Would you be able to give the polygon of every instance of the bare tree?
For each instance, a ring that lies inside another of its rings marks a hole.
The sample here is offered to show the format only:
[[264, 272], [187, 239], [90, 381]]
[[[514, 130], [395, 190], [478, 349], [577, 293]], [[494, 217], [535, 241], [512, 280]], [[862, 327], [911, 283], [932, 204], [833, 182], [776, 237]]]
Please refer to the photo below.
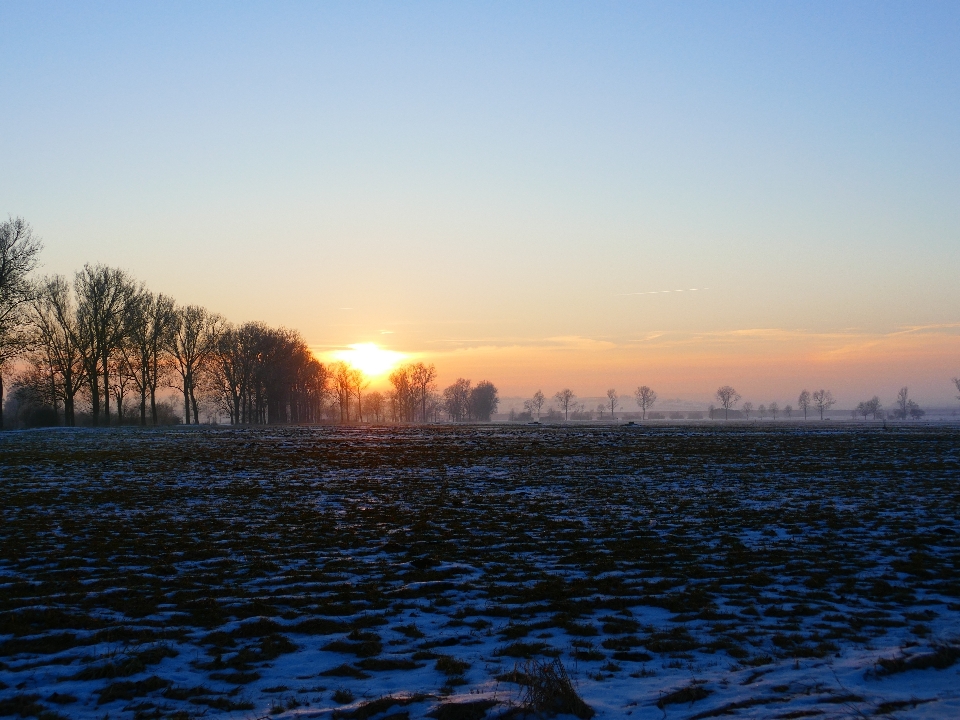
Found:
[[[101, 265], [92, 266], [88, 264], [75, 276], [75, 289], [78, 301], [77, 311], [81, 342], [87, 365], [86, 372], [91, 392], [93, 425], [99, 424], [101, 391], [103, 400], [103, 417], [105, 424], [110, 425], [110, 397], [111, 393], [110, 374], [110, 355], [119, 349], [127, 333], [131, 305], [137, 289], [129, 276], [122, 270]], [[102, 375], [102, 388], [98, 380]]]
[[193, 305], [175, 309], [175, 317], [172, 332], [168, 340], [167, 349], [173, 361], [173, 367], [180, 379], [178, 389], [182, 392], [184, 399], [185, 424], [190, 424], [191, 408], [195, 424], [199, 424], [199, 412], [197, 393], [211, 359], [217, 347], [219, 337], [224, 328], [224, 320], [218, 315], [211, 313], [203, 307]]
[[173, 299], [161, 294], [157, 295], [141, 287], [132, 299], [130, 306], [128, 328], [128, 342], [122, 345], [133, 384], [140, 396], [140, 425], [147, 425], [147, 400], [149, 396], [153, 424], [157, 425], [156, 392], [164, 369], [165, 349], [171, 342], [176, 319]]
[[541, 390], [537, 390], [531, 399], [524, 401], [524, 409], [531, 413], [531, 416], [535, 414], [538, 423], [540, 420], [542, 408], [546, 399]]
[[716, 392], [715, 396], [724, 412], [724, 419], [728, 419], [729, 410], [734, 407], [741, 397], [733, 387], [727, 385], [719, 388]]
[[350, 402], [353, 396], [354, 376], [351, 367], [346, 363], [341, 361], [333, 364], [332, 369], [332, 377], [333, 387], [338, 405], [340, 409], [340, 419], [341, 423], [350, 422]]
[[[960, 377], [956, 377], [952, 379], [952, 381], [959, 392], [960, 390]], [[960, 400], [960, 395], [958, 395], [956, 399]]]
[[780, 410], [778, 403], [774, 401], [770, 403], [768, 407], [768, 411], [769, 411], [773, 420], [775, 421]]
[[805, 388], [800, 394], [798, 398], [798, 406], [803, 412], [805, 421], [807, 418], [807, 411], [811, 404], [811, 396], [809, 392]]
[[564, 413], [565, 423], [568, 419], [571, 403], [576, 396], [574, 394], [568, 387], [555, 394], [554, 398], [560, 408]]
[[831, 392], [828, 390], [821, 389], [813, 393], [813, 401], [820, 414], [820, 419], [824, 420], [824, 412], [834, 405], [836, 401], [834, 399]]
[[896, 401], [898, 409], [897, 416], [903, 419], [907, 419], [909, 411], [909, 405], [910, 401], [908, 397], [908, 387], [904, 386], [899, 390]]
[[383, 394], [377, 390], [367, 395], [367, 406], [373, 415], [374, 421], [378, 423], [383, 421], [384, 416], [385, 400]]
[[645, 412], [657, 401], [657, 393], [649, 387], [644, 385], [637, 388], [634, 393], [638, 406], [640, 406], [642, 411], [642, 419], [645, 420]]
[[857, 415], [862, 415], [864, 420], [866, 420], [868, 415], [872, 415], [873, 419], [877, 419], [882, 410], [882, 406], [878, 396], [874, 396], [871, 400], [862, 402], [859, 403], [856, 409]]
[[788, 418], [792, 417], [793, 407], [789, 404], [788, 404], [784, 407], [783, 411], [785, 417]]
[[366, 379], [361, 370], [354, 368], [351, 370], [352, 390], [353, 394], [356, 398], [357, 402], [357, 413], [359, 422], [363, 423], [362, 398], [363, 393], [370, 384], [370, 380]]
[[615, 421], [615, 412], [619, 404], [619, 397], [615, 389], [612, 388], [607, 390], [606, 394], [610, 408], [611, 414], [611, 419]]
[[452, 384], [443, 390], [443, 407], [453, 422], [462, 422], [468, 417], [470, 406], [471, 381], [469, 379], [459, 378]]
[[111, 385], [110, 389], [116, 402], [117, 420], [117, 425], [124, 425], [124, 402], [128, 394], [128, 390], [134, 387], [134, 372], [128, 360], [127, 348], [122, 346], [110, 357], [111, 372], [110, 370]]
[[426, 422], [427, 418], [427, 410], [426, 406], [429, 393], [435, 389], [436, 369], [433, 364], [427, 365], [421, 362], [412, 365], [410, 368], [410, 381], [421, 407], [421, 421]]
[[495, 413], [499, 404], [499, 400], [497, 388], [490, 382], [485, 380], [480, 382], [470, 391], [469, 402], [469, 412], [471, 417], [475, 420], [486, 422], [490, 421], [492, 414]]
[[763, 420], [765, 415], [767, 412], [767, 408], [764, 404], [760, 404], [758, 408], [757, 407], [758, 415], [760, 420]]
[[245, 391], [251, 375], [250, 366], [252, 360], [244, 345], [245, 335], [242, 330], [226, 323], [218, 340], [214, 366], [214, 378], [232, 425], [241, 424], [243, 408], [241, 404], [245, 396]]
[[64, 405], [64, 425], [75, 426], [75, 398], [86, 382], [86, 366], [80, 342], [78, 324], [72, 290], [68, 281], [62, 275], [42, 279], [38, 284], [38, 291], [33, 301], [31, 319], [37, 338], [36, 345], [44, 355], [55, 387], [59, 389]]
[[745, 402], [742, 407], [742, 411], [744, 419], [749, 419], [750, 415], [753, 410], [753, 404], [750, 402]]
[[390, 398], [394, 420], [398, 422], [407, 421], [412, 421], [416, 403], [415, 391], [411, 381], [411, 374], [409, 366], [403, 366], [392, 372], [389, 377], [390, 381], [394, 388]]
[[0, 224], [0, 429], [3, 429], [3, 374], [7, 362], [25, 349], [29, 341], [29, 332], [25, 315], [27, 305], [35, 294], [34, 287], [29, 278], [29, 273], [37, 266], [37, 257], [42, 248], [42, 241], [33, 234], [31, 225], [18, 216]]

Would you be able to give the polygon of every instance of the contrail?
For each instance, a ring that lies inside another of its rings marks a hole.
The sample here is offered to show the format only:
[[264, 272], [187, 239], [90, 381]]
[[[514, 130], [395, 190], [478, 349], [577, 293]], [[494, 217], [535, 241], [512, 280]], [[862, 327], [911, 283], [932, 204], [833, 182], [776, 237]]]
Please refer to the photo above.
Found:
[[703, 291], [711, 289], [706, 287], [704, 288], [697, 288], [669, 290], [651, 291], [640, 292], [624, 293], [618, 294], [618, 296], [627, 296], [640, 295], [655, 294], [679, 292]]

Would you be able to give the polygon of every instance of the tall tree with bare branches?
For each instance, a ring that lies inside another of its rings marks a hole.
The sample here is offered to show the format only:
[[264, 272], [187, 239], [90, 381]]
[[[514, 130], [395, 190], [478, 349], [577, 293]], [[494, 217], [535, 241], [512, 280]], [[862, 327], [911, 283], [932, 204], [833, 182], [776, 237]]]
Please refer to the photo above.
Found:
[[0, 224], [0, 429], [3, 429], [3, 374], [7, 362], [26, 348], [29, 340], [29, 332], [25, 316], [27, 304], [34, 296], [34, 287], [28, 276], [37, 264], [37, 257], [42, 247], [39, 237], [35, 236], [29, 223], [18, 216]]
[[565, 423], [568, 419], [569, 411], [572, 402], [576, 396], [568, 387], [559, 391], [555, 394], [554, 399], [557, 403], [559, 408], [564, 412], [564, 417]]
[[729, 410], [734, 407], [741, 397], [733, 387], [728, 385], [719, 387], [715, 396], [720, 405], [723, 409], [725, 414], [724, 416], [725, 420], [728, 419]]
[[36, 345], [45, 355], [51, 374], [56, 378], [54, 384], [59, 389], [64, 409], [64, 425], [71, 426], [76, 425], [75, 398], [86, 382], [86, 364], [80, 342], [78, 323], [72, 289], [68, 280], [60, 275], [42, 279], [38, 284], [36, 295], [32, 303], [31, 319], [37, 339]]
[[420, 417], [422, 422], [427, 422], [427, 400], [431, 391], [435, 389], [435, 381], [437, 374], [436, 367], [432, 364], [427, 365], [421, 362], [419, 362], [410, 366], [410, 381], [412, 386], [415, 390], [421, 409]]
[[546, 399], [541, 390], [538, 390], [530, 399], [524, 401], [524, 409], [531, 413], [531, 416], [535, 415], [538, 422], [540, 421], [541, 412]]
[[470, 379], [458, 378], [454, 383], [444, 389], [442, 394], [444, 409], [452, 421], [457, 422], [461, 422], [467, 419], [470, 409], [470, 397], [472, 385]]
[[393, 417], [396, 422], [412, 421], [416, 403], [415, 390], [412, 384], [410, 366], [403, 366], [391, 372], [389, 379], [393, 389], [390, 396]]
[[636, 399], [637, 405], [641, 407], [642, 413], [642, 419], [645, 420], [645, 416], [646, 410], [652, 406], [657, 401], [657, 393], [648, 386], [643, 385], [636, 389], [634, 394]]
[[177, 389], [183, 394], [184, 404], [185, 424], [190, 424], [191, 409], [195, 424], [199, 424], [199, 411], [197, 393], [204, 373], [208, 368], [208, 364], [217, 346], [217, 342], [224, 325], [222, 317], [199, 306], [191, 305], [175, 309], [172, 331], [168, 339], [167, 348], [171, 358], [173, 367], [179, 377]]
[[141, 286], [131, 302], [128, 327], [128, 341], [123, 347], [132, 382], [140, 397], [139, 406], [140, 424], [145, 426], [147, 422], [147, 401], [149, 397], [153, 425], [157, 423], [156, 393], [164, 367], [165, 349], [170, 345], [176, 320], [173, 299], [162, 294], [154, 294]]
[[[805, 421], [807, 418], [807, 411], [811, 404], [811, 395], [808, 390], [804, 389], [798, 397], [798, 406], [803, 412]], [[788, 418], [789, 416], [789, 412], [787, 412]]]
[[834, 405], [836, 401], [834, 399], [831, 392], [828, 390], [821, 389], [812, 393], [813, 401], [820, 414], [820, 419], [823, 420], [825, 411]]
[[370, 381], [366, 378], [361, 370], [357, 368], [353, 368], [351, 372], [352, 388], [352, 392], [357, 401], [357, 414], [359, 422], [363, 423], [363, 406], [362, 402], [364, 390], [370, 386]]
[[610, 408], [611, 414], [611, 420], [615, 420], [615, 412], [619, 404], [619, 397], [615, 389], [612, 388], [607, 390], [606, 394]]
[[350, 403], [353, 396], [354, 380], [354, 376], [353, 369], [346, 363], [341, 361], [336, 363], [332, 366], [332, 377], [333, 387], [340, 410], [340, 419], [341, 423], [350, 422]]
[[[106, 425], [110, 424], [111, 367], [110, 356], [119, 349], [127, 333], [130, 306], [136, 293], [136, 287], [130, 277], [122, 270], [102, 265], [92, 266], [88, 264], [75, 276], [75, 290], [78, 301], [78, 317], [81, 341], [87, 364], [86, 372], [91, 391], [93, 424], [97, 425], [100, 420], [101, 390], [103, 401], [103, 419]], [[102, 387], [99, 381], [102, 375]]]

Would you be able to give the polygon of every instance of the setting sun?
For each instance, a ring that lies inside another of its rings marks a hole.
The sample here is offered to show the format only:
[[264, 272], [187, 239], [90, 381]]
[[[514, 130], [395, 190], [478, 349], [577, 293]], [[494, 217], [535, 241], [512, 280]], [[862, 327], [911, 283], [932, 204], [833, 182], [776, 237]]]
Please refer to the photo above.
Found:
[[368, 377], [374, 377], [382, 375], [390, 371], [405, 358], [406, 354], [396, 351], [388, 350], [381, 348], [374, 343], [359, 343], [350, 345], [348, 350], [335, 351], [332, 355], [338, 360], [345, 362], [361, 371]]

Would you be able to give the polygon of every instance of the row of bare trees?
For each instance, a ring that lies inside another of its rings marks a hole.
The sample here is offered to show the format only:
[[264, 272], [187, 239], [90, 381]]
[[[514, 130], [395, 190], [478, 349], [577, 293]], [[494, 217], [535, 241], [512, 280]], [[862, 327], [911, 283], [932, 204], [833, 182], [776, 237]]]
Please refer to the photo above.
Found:
[[[593, 416], [593, 412], [588, 410], [583, 402], [577, 402], [577, 397], [570, 388], [564, 388], [556, 393], [553, 397], [557, 409], [550, 409], [548, 417], [561, 415], [566, 423], [572, 416], [574, 419]], [[542, 391], [538, 389], [531, 398], [524, 401], [523, 405], [524, 411], [522, 417], [540, 422], [547, 399]], [[637, 404], [641, 409], [644, 420], [647, 410], [657, 401], [657, 393], [648, 386], [644, 385], [637, 387], [633, 394]], [[606, 391], [606, 402], [597, 407], [597, 411], [602, 418], [604, 413], [609, 409], [611, 419], [615, 419], [617, 410], [621, 407], [622, 396], [612, 387]], [[518, 417], [515, 412], [512, 417]]]
[[169, 296], [154, 293], [123, 270], [103, 265], [86, 265], [71, 279], [58, 275], [32, 279], [41, 245], [26, 222], [19, 217], [0, 224], [0, 428], [2, 424], [3, 376], [14, 358], [22, 359], [13, 385], [34, 403], [51, 411], [54, 421], [75, 426], [81, 398], [92, 425], [124, 423], [124, 411], [135, 398], [141, 424], [158, 424], [158, 395], [173, 387], [182, 398], [184, 423], [199, 423], [201, 398], [211, 401], [234, 423], [311, 422], [319, 420], [327, 392], [329, 370], [312, 355], [298, 332], [252, 323], [235, 326], [201, 306], [179, 305]]
[[391, 422], [489, 421], [499, 405], [498, 391], [490, 381], [481, 381], [475, 387], [469, 379], [459, 378], [441, 392], [437, 391], [435, 365], [421, 362], [409, 363], [395, 369], [389, 376], [391, 388], [388, 392], [375, 391], [366, 392], [370, 382], [359, 370], [339, 361], [331, 367], [331, 385], [335, 403], [339, 409], [341, 422], [360, 421]]
[[197, 305], [178, 305], [171, 297], [151, 291], [122, 270], [102, 265], [84, 265], [71, 282], [63, 276], [46, 277], [35, 283], [25, 316], [27, 369], [17, 381], [36, 389], [46, 403], [63, 416], [64, 425], [76, 425], [76, 400], [82, 394], [89, 403], [90, 422], [94, 425], [124, 423], [124, 410], [132, 396], [136, 398], [141, 425], [158, 423], [157, 395], [164, 388], [175, 388], [182, 398], [183, 422], [199, 424], [201, 397], [215, 403], [233, 423], [311, 422], [318, 419], [327, 383], [327, 369], [314, 358], [296, 331], [271, 328], [261, 323], [231, 324], [221, 316]]
[[108, 425], [134, 421], [123, 414], [138, 406], [140, 425], [159, 424], [162, 396], [174, 388], [182, 400], [182, 422], [200, 424], [202, 402], [212, 405], [233, 424], [310, 423], [338, 417], [341, 422], [363, 421], [428, 422], [442, 419], [489, 421], [499, 402], [494, 384], [484, 380], [475, 386], [461, 378], [441, 393], [437, 392], [435, 365], [418, 362], [405, 365], [390, 373], [391, 392], [367, 392], [370, 383], [360, 370], [342, 362], [325, 365], [313, 357], [299, 333], [254, 322], [236, 325], [199, 305], [180, 305], [168, 295], [154, 293], [123, 270], [103, 265], [86, 265], [70, 279], [60, 275], [31, 279], [42, 246], [26, 222], [19, 218], [0, 224], [0, 404], [3, 372], [15, 356], [23, 361], [13, 382], [18, 393], [32, 405], [51, 412], [52, 424], [76, 425], [80, 414], [93, 425]]

